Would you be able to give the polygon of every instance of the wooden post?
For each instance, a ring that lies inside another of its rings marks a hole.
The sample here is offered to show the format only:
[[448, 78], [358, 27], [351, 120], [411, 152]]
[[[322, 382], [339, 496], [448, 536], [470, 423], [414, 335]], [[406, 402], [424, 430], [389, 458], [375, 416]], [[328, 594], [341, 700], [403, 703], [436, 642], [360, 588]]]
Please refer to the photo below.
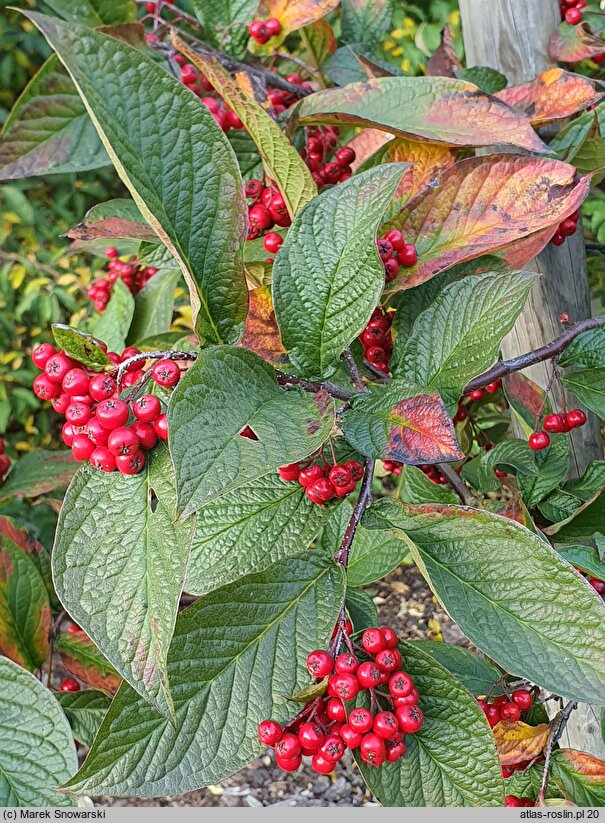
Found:
[[[548, 44], [551, 36], [560, 23], [559, 0], [459, 0], [467, 66], [489, 66], [503, 73], [511, 85], [527, 82], [554, 64], [548, 53]], [[532, 289], [527, 303], [514, 328], [502, 343], [503, 356], [507, 359], [536, 348], [550, 341], [562, 331], [559, 314], [567, 312], [572, 323], [591, 316], [591, 309], [584, 242], [580, 224], [577, 232], [560, 247], [549, 246], [526, 267], [542, 274]], [[561, 742], [562, 746], [580, 749], [605, 759], [605, 749], [600, 730], [600, 708], [582, 704], [572, 716]], [[604, 457], [598, 421], [591, 413], [586, 426], [571, 433], [571, 475], [576, 476], [582, 473], [589, 462]], [[544, 388], [552, 377], [552, 367], [546, 362], [526, 371], [529, 377]], [[555, 379], [551, 392], [553, 402], [558, 407], [564, 402], [576, 404], [576, 398], [568, 398], [560, 382]]]

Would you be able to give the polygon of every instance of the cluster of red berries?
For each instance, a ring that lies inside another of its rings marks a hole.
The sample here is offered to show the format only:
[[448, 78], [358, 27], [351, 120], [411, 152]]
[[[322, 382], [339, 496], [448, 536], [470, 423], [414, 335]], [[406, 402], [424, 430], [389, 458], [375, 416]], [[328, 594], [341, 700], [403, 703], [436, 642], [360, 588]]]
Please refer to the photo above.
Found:
[[418, 258], [416, 248], [414, 244], [406, 243], [402, 233], [396, 229], [392, 229], [383, 237], [379, 238], [377, 242], [379, 254], [383, 262], [385, 270], [385, 282], [391, 282], [397, 275], [401, 266], [409, 268], [416, 265]]
[[248, 30], [250, 37], [258, 43], [262, 45], [266, 44], [269, 40], [281, 33], [282, 29], [280, 21], [276, 18], [270, 18], [265, 21], [258, 19], [253, 20], [248, 26]]
[[355, 459], [342, 464], [335, 464], [331, 466], [325, 463], [294, 463], [279, 468], [278, 472], [281, 479], [286, 482], [297, 482], [305, 488], [305, 495], [315, 504], [321, 505], [337, 497], [344, 498], [353, 492], [364, 475], [364, 466]]
[[[489, 384], [483, 388], [473, 390], [464, 395], [472, 402], [480, 402], [484, 399], [486, 394], [493, 395], [502, 387], [502, 381], [498, 380]], [[458, 409], [462, 405], [462, 401], [460, 401]], [[466, 417], [461, 418], [466, 420]], [[466, 415], [468, 417], [468, 411]]]
[[174, 59], [181, 69], [181, 80], [185, 86], [195, 93], [210, 112], [216, 122], [223, 132], [227, 132], [233, 129], [239, 130], [244, 129], [244, 124], [236, 113], [228, 106], [220, 95], [214, 93], [214, 88], [205, 75], [201, 74], [193, 64], [188, 63], [184, 55], [176, 54]]
[[[78, 361], [50, 344], [40, 344], [32, 351], [32, 362], [44, 372], [36, 377], [33, 384], [34, 393], [42, 400], [50, 400], [55, 411], [66, 418], [61, 432], [64, 443], [72, 449], [72, 453], [76, 461], [89, 461], [91, 465], [106, 472], [117, 470], [124, 474], [133, 475], [139, 473], [145, 465], [144, 450], [153, 449], [159, 438], [165, 440], [168, 436], [166, 414], [162, 413], [160, 401], [154, 394], [144, 394], [130, 404], [119, 397], [117, 381], [109, 374], [91, 371]], [[164, 388], [174, 387], [180, 379], [180, 367], [170, 359], [157, 360], [150, 372], [156, 384]], [[122, 385], [132, 386], [146, 375], [141, 368], [143, 361], [136, 361], [127, 367]], [[106, 352], [115, 366], [141, 353], [137, 348], [129, 347], [120, 355], [114, 352]], [[132, 414], [135, 418], [128, 426]]]
[[10, 458], [4, 453], [5, 449], [5, 445], [4, 440], [0, 437], [0, 485], [3, 483], [5, 476], [9, 469], [11, 464]]
[[568, 24], [574, 26], [580, 23], [582, 19], [582, 11], [587, 5], [586, 0], [560, 0], [560, 9], [562, 17]]
[[[551, 240], [551, 243], [556, 246], [562, 245], [567, 237], [571, 236], [577, 231], [577, 224], [580, 216], [580, 212], [576, 211], [572, 215], [561, 222], [558, 227], [557, 231]], [[572, 9], [572, 11], [576, 11], [576, 9]]]
[[393, 312], [387, 312], [380, 308], [375, 308], [368, 324], [359, 337], [364, 349], [364, 359], [378, 371], [387, 374], [389, 370], [389, 362], [392, 356], [393, 346], [391, 328], [394, 316]]
[[351, 164], [356, 160], [356, 152], [349, 146], [337, 147], [341, 130], [336, 126], [322, 126], [306, 128], [305, 144], [300, 154], [310, 170], [314, 181], [319, 189], [325, 185], [334, 185], [349, 179], [352, 175]]
[[[273, 115], [277, 117], [292, 106], [299, 98], [287, 90], [275, 88], [270, 88], [267, 93], [268, 100], [270, 101]], [[311, 91], [315, 90], [314, 86], [310, 83], [303, 80], [300, 74], [296, 73], [288, 73], [284, 79], [289, 83]], [[277, 74], [275, 70], [272, 71]]]
[[60, 685], [60, 691], [65, 692], [76, 692], [80, 691], [80, 685], [73, 677], [69, 677], [64, 679]]
[[580, 409], [573, 409], [563, 414], [548, 414], [544, 419], [543, 424], [543, 431], [539, 430], [532, 433], [529, 437], [528, 442], [530, 449], [537, 451], [547, 448], [550, 444], [550, 438], [548, 432], [553, 433], [566, 433], [575, 428], [582, 427], [587, 422], [587, 418], [584, 412]]
[[135, 296], [157, 272], [158, 268], [141, 266], [135, 257], [126, 262], [118, 259], [118, 251], [114, 246], [106, 249], [105, 254], [109, 259], [106, 269], [107, 273], [94, 281], [89, 288], [87, 294], [89, 299], [94, 302], [95, 309], [101, 312], [105, 310], [115, 283], [120, 278]]
[[[303, 756], [312, 757], [311, 766], [317, 773], [330, 774], [347, 749], [359, 749], [361, 759], [370, 766], [378, 767], [385, 762], [395, 762], [406, 754], [405, 734], [414, 734], [423, 726], [424, 718], [418, 704], [419, 695], [410, 676], [401, 669], [402, 659], [397, 647], [397, 636], [391, 628], [369, 628], [363, 634], [358, 653], [369, 659], [360, 660], [349, 641], [350, 650], [335, 656], [325, 650], [315, 650], [308, 655], [306, 663], [309, 673], [318, 680], [328, 679], [325, 695], [310, 700], [296, 717], [283, 726], [273, 720], [263, 720], [258, 727], [258, 738], [263, 745], [274, 746], [277, 764], [286, 771], [294, 771], [301, 765]], [[352, 701], [363, 691], [369, 691], [371, 708], [351, 707], [347, 713], [344, 702]], [[380, 691], [379, 686], [386, 686], [388, 691]], [[352, 630], [349, 622], [344, 632]], [[381, 702], [389, 708], [382, 709]]]
[[[283, 197], [273, 184], [266, 186], [262, 181], [252, 177], [245, 185], [245, 192], [249, 202], [248, 211], [249, 223], [247, 239], [254, 240], [276, 225], [280, 227], [288, 227], [292, 222]], [[280, 239], [274, 253], [277, 251], [283, 240], [277, 233], [271, 233]]]
[[396, 477], [400, 476], [403, 470], [403, 464], [397, 461], [385, 460], [387, 461], [383, 461], [383, 467], [386, 472], [391, 473]]

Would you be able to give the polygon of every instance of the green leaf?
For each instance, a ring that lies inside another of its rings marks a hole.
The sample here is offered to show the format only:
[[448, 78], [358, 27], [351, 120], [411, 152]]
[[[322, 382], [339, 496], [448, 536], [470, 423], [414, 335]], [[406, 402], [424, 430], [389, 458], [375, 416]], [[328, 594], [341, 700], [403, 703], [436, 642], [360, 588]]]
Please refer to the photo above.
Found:
[[258, 4], [258, 0], [192, 0], [192, 5], [196, 15], [204, 27], [205, 33], [214, 45], [219, 46], [228, 53], [239, 57], [245, 50], [245, 45], [248, 39], [248, 34], [246, 24], [250, 23], [254, 17]]
[[577, 806], [584, 807], [605, 807], [605, 762], [587, 753], [569, 749], [562, 749], [552, 753], [551, 770], [552, 778], [565, 797]]
[[387, 529], [407, 542], [414, 557], [453, 620], [477, 647], [508, 672], [525, 678], [556, 694], [599, 705], [605, 704], [602, 684], [605, 673], [605, 607], [586, 582], [542, 540], [514, 521], [476, 509], [430, 505], [411, 507], [390, 498], [374, 504], [366, 513], [364, 521], [367, 527]]
[[263, 164], [255, 144], [251, 137], [246, 131], [238, 129], [227, 132], [227, 138], [236, 156], [243, 180], [246, 181], [252, 178], [258, 178], [262, 177], [263, 171]]
[[491, 273], [468, 278], [446, 286], [431, 305], [417, 318], [410, 336], [402, 349], [396, 346], [391, 367], [395, 374], [424, 389], [438, 391], [448, 405], [457, 403], [466, 384], [474, 377], [486, 371], [497, 359], [501, 340], [511, 329], [524, 304], [536, 274], [521, 271], [510, 273]]
[[94, 335], [105, 343], [111, 351], [121, 352], [125, 347], [125, 343], [134, 314], [135, 306], [135, 300], [127, 286], [119, 279], [114, 283], [110, 299], [103, 313], [98, 316], [93, 326]]
[[70, 451], [49, 451], [41, 449], [37, 449], [20, 458], [14, 465], [5, 483], [0, 489], [0, 502], [7, 500], [18, 495], [31, 498], [59, 489], [67, 487], [77, 469], [77, 465]]
[[392, 316], [392, 329], [395, 334], [394, 350], [391, 362], [396, 363], [410, 336], [417, 318], [427, 309], [431, 306], [443, 289], [457, 277], [457, 266], [447, 271], [441, 273], [412, 289], [397, 293], [390, 301], [390, 306], [396, 311]]
[[377, 251], [376, 233], [383, 214], [405, 169], [407, 164], [389, 164], [358, 175], [318, 196], [297, 215], [275, 260], [273, 271], [273, 301], [283, 343], [294, 366], [306, 375], [319, 377], [331, 372], [343, 351], [364, 329], [384, 287], [384, 268]]
[[96, 27], [133, 22], [136, 18], [136, 6], [134, 0], [44, 0], [44, 5], [53, 11], [55, 15], [73, 23], [81, 23], [91, 27]]
[[22, 548], [7, 535], [3, 535], [0, 541], [0, 652], [27, 669], [32, 670], [39, 668], [47, 659], [50, 651], [49, 638], [51, 623], [51, 614], [48, 595], [44, 582], [36, 566]]
[[476, 488], [481, 492], [498, 491], [501, 484], [495, 476], [495, 470], [499, 467], [508, 472], [514, 470], [521, 474], [537, 477], [538, 473], [535, 460], [535, 453], [530, 449], [526, 440], [518, 439], [511, 439], [499, 443], [491, 450], [482, 454], [480, 458], [477, 475]]
[[72, 82], [54, 54], [42, 66], [18, 99], [5, 123], [0, 139], [0, 181], [48, 174], [91, 170], [110, 164], [110, 160], [103, 146]]
[[546, 147], [533, 130], [527, 117], [494, 98], [482, 93], [473, 85], [462, 80], [440, 77], [402, 77], [372, 79], [350, 84], [341, 88], [322, 91], [309, 96], [298, 103], [292, 112], [301, 124], [322, 123], [368, 125], [394, 134], [454, 145], [479, 147], [497, 144], [511, 145], [541, 153], [546, 152]]
[[605, 419], [605, 368], [598, 369], [585, 369], [573, 372], [563, 376], [562, 381], [566, 388], [570, 391], [588, 408], [600, 417]]
[[204, 506], [198, 513], [185, 586], [187, 592], [197, 595], [205, 594], [255, 571], [260, 571], [277, 561], [306, 549], [335, 510], [333, 506], [318, 506], [311, 503], [298, 483], [284, 483], [277, 474], [272, 473], [256, 479], [224, 495], [218, 500]]
[[571, 344], [567, 347], [559, 357], [559, 364], [564, 367], [605, 368], [605, 325], [598, 328], [585, 332], [574, 339]]
[[173, 269], [160, 270], [152, 277], [135, 297], [134, 313], [128, 333], [127, 341], [129, 345], [135, 345], [150, 337], [167, 332], [171, 326], [175, 297], [175, 290], [180, 278], [180, 271]]
[[100, 793], [119, 796], [161, 796], [194, 790], [217, 782], [240, 769], [263, 751], [257, 740], [257, 723], [269, 716], [283, 722], [292, 712], [282, 695], [294, 694], [310, 682], [303, 660], [311, 650], [327, 645], [345, 592], [342, 568], [311, 552], [278, 562], [261, 573], [251, 575], [206, 596], [179, 615], [169, 657], [168, 671], [175, 701], [177, 724], [174, 729], [127, 686], [123, 686], [115, 699], [80, 772], [68, 785], [79, 794]]
[[404, 502], [413, 504], [428, 503], [458, 503], [458, 497], [450, 490], [446, 487], [432, 482], [422, 471], [414, 466], [404, 466], [403, 475], [403, 480], [401, 488], [400, 497]]
[[112, 363], [98, 341], [90, 335], [81, 332], [71, 327], [60, 324], [53, 324], [52, 328], [55, 341], [58, 347], [62, 349], [71, 357], [77, 360], [86, 367], [98, 371], [102, 371]]
[[56, 691], [55, 696], [59, 702], [69, 722], [76, 740], [84, 746], [90, 747], [105, 715], [111, 703], [110, 698], [102, 691], [91, 689], [73, 693]]
[[375, 627], [378, 623], [378, 615], [377, 608], [369, 594], [364, 591], [355, 589], [348, 587], [345, 602], [346, 608], [355, 631], [358, 632], [370, 627]]
[[503, 687], [497, 684], [503, 673], [497, 666], [475, 653], [465, 648], [451, 645], [445, 642], [428, 640], [414, 640], [412, 645], [429, 655], [448, 670], [457, 680], [475, 696], [482, 696], [487, 694], [498, 695], [505, 693]]
[[505, 75], [490, 67], [482, 66], [466, 67], [459, 69], [455, 72], [459, 78], [475, 85], [483, 92], [487, 94], [494, 94], [506, 88], [508, 82]]
[[582, 140], [576, 144], [567, 152], [565, 160], [573, 165], [580, 174], [592, 174], [592, 185], [597, 185], [601, 182], [605, 173], [605, 145], [597, 112], [593, 112], [593, 121], [588, 131]]
[[561, 487], [550, 493], [539, 505], [540, 511], [552, 522], [562, 521], [570, 517], [586, 502], [605, 486], [605, 461], [592, 461], [587, 467], [582, 477], [569, 480], [563, 483]]
[[[50, 606], [52, 611], [57, 611], [61, 608], [53, 586], [51, 571], [51, 552], [25, 528], [21, 527], [13, 518], [0, 515], [0, 546], [7, 541], [13, 544], [28, 556], [38, 571], [44, 583], [49, 599]], [[49, 518], [50, 523], [51, 535], [55, 532], [56, 518], [51, 514]]]
[[208, 111], [191, 92], [153, 60], [120, 41], [72, 23], [68, 24], [28, 11], [27, 16], [40, 28], [70, 72], [115, 167], [145, 219], [177, 259], [189, 286], [196, 330], [205, 338], [214, 342], [236, 342], [241, 335], [247, 307], [247, 291], [243, 273], [242, 250], [246, 220], [246, 208], [242, 182], [235, 157], [224, 135]]
[[379, 768], [372, 768], [362, 762], [356, 753], [356, 759], [365, 781], [383, 805], [399, 807], [470, 806], [501, 806], [504, 800], [504, 789], [493, 736], [477, 703], [461, 684], [439, 663], [415, 644], [400, 642], [399, 647], [403, 657], [403, 667], [413, 678], [420, 695], [419, 705], [425, 717], [424, 725], [416, 734], [406, 736], [407, 751], [404, 757], [393, 764], [385, 763]]
[[362, 44], [368, 47], [373, 47], [381, 45], [385, 35], [391, 27], [393, 12], [393, 0], [341, 0], [341, 35], [344, 42], [348, 44]]
[[[166, 670], [166, 661], [187, 565], [193, 523], [176, 523], [176, 499], [170, 461], [165, 448], [153, 454], [146, 469], [136, 476], [106, 474], [90, 468], [81, 468], [68, 490], [60, 515], [53, 555], [53, 574], [58, 594], [69, 613], [88, 634], [124, 678], [160, 712], [168, 715], [172, 709]], [[158, 501], [154, 511], [151, 507], [152, 492]]]
[[[313, 396], [297, 390], [284, 390], [279, 387], [272, 367], [261, 358], [250, 351], [229, 347], [211, 347], [203, 350], [174, 391], [168, 413], [170, 451], [175, 466], [179, 506], [183, 517], [191, 514], [204, 504], [265, 475], [283, 465], [302, 460], [321, 446], [329, 436], [334, 420], [334, 403], [323, 390]], [[250, 426], [258, 439], [254, 440], [239, 434], [246, 426]]]
[[563, 546], [557, 548], [558, 553], [568, 562], [577, 568], [589, 575], [601, 580], [605, 580], [605, 563], [599, 557], [598, 551], [593, 548], [581, 545], [574, 546]]
[[544, 529], [545, 533], [552, 537], [555, 543], [562, 543], [586, 540], [590, 540], [596, 532], [601, 531], [605, 522], [605, 490], [601, 490], [584, 504], [568, 518]]
[[520, 474], [517, 479], [522, 494], [523, 500], [528, 508], [532, 508], [540, 503], [549, 493], [555, 489], [567, 474], [569, 466], [569, 439], [563, 435], [551, 435], [551, 443], [548, 448], [537, 453], [535, 459], [538, 470], [538, 476]]
[[68, 722], [52, 694], [38, 679], [6, 658], [0, 657], [0, 759], [0, 807], [75, 806], [75, 799], [53, 790], [75, 773], [78, 764], [74, 742]]
[[368, 457], [379, 458], [417, 465], [462, 459], [464, 455], [459, 449], [453, 424], [439, 395], [435, 393], [423, 393], [416, 387], [410, 386], [401, 380], [394, 379], [386, 386], [377, 386], [372, 388], [369, 393], [355, 398], [350, 408], [342, 414], [341, 428], [347, 441], [362, 454]]
[[63, 666], [81, 681], [93, 687], [112, 694], [118, 689], [122, 681], [116, 670], [105, 658], [98, 648], [84, 631], [77, 632], [65, 632], [58, 635], [54, 643], [54, 650], [60, 654]]

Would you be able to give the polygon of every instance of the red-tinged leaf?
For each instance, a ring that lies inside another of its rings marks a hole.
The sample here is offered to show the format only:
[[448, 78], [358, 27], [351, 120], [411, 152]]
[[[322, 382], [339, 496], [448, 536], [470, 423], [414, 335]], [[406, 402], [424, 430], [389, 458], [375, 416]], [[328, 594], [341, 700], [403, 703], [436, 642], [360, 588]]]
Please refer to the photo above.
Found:
[[43, 549], [42, 545], [31, 535], [27, 529], [21, 528], [17, 525], [15, 521], [8, 517], [0, 516], [0, 542], [8, 540], [15, 544], [24, 554], [38, 556]]
[[411, 465], [418, 465], [462, 459], [463, 455], [458, 445], [452, 421], [439, 394], [417, 393], [402, 381], [392, 380], [386, 388], [375, 388], [371, 392], [353, 403], [352, 407], [343, 414], [342, 429], [344, 436], [353, 447], [368, 457], [394, 460]]
[[443, 171], [437, 180], [426, 186], [414, 200], [408, 204], [401, 214], [402, 220], [394, 220], [391, 224], [401, 226], [407, 242], [416, 244], [419, 261], [414, 267], [400, 270], [400, 274], [390, 285], [392, 291], [410, 288], [425, 282], [437, 274], [461, 262], [498, 251], [509, 244], [559, 223], [578, 208], [589, 191], [590, 176], [580, 177], [572, 166], [557, 160], [500, 154], [466, 159]]
[[249, 291], [249, 308], [243, 336], [238, 346], [254, 351], [266, 360], [274, 365], [284, 365], [287, 361], [286, 353], [282, 344], [273, 306], [270, 287], [265, 286]]
[[282, 32], [276, 37], [269, 41], [270, 44], [282, 42], [288, 34], [318, 21], [337, 8], [340, 0], [261, 0], [256, 16], [264, 19], [275, 17], [281, 22]]
[[506, 247], [500, 253], [501, 258], [513, 269], [522, 269], [533, 259], [544, 250], [556, 232], [559, 226], [551, 226], [543, 230], [530, 235]]
[[513, 722], [502, 720], [494, 727], [493, 732], [501, 765], [512, 765], [533, 759], [541, 754], [546, 744], [549, 733], [549, 725], [545, 723], [533, 727], [521, 721]]
[[544, 409], [547, 402], [546, 394], [543, 389], [520, 372], [515, 372], [503, 377], [503, 386], [506, 398], [510, 406], [514, 409], [530, 430], [534, 429], [538, 418]]
[[371, 128], [366, 128], [359, 132], [347, 145], [351, 147], [356, 153], [356, 158], [351, 165], [355, 172], [367, 160], [386, 144], [393, 139], [391, 135], [383, 131]]
[[605, 805], [605, 762], [586, 752], [570, 749], [561, 749], [553, 752], [551, 778], [564, 796], [569, 801], [583, 807], [600, 807]]
[[54, 648], [60, 654], [63, 665], [73, 675], [86, 684], [112, 694], [117, 690], [121, 682], [121, 678], [113, 667], [103, 656], [97, 647], [84, 631], [72, 633], [62, 633], [55, 639]]
[[514, 146], [541, 153], [547, 152], [547, 148], [532, 129], [529, 119], [493, 96], [481, 92], [475, 85], [458, 79], [438, 77], [387, 77], [356, 82], [340, 88], [325, 90], [309, 96], [300, 101], [293, 110], [292, 117], [302, 125], [317, 123], [368, 125], [397, 135], [455, 146], [479, 147], [497, 144]]
[[558, 755], [577, 773], [585, 776], [596, 785], [605, 787], [605, 761], [585, 752], [572, 749], [562, 749]]
[[535, 126], [555, 120], [567, 118], [602, 99], [605, 94], [598, 90], [595, 82], [586, 77], [565, 71], [559, 68], [551, 68], [530, 82], [504, 89], [494, 95], [512, 107], [525, 113]]
[[0, 488], [0, 502], [15, 496], [33, 498], [54, 490], [67, 487], [77, 469], [77, 464], [74, 460], [71, 451], [50, 451], [37, 449], [20, 458], [13, 466], [7, 480]]
[[109, 239], [116, 238], [155, 239], [155, 234], [145, 222], [133, 201], [126, 199], [116, 199], [95, 206], [88, 211], [83, 221], [66, 233], [67, 237], [73, 240], [88, 242], [100, 238]]
[[527, 508], [524, 504], [519, 494], [516, 490], [509, 488], [508, 491], [511, 496], [505, 500], [487, 500], [485, 506], [488, 510], [519, 523], [532, 531], [534, 530], [534, 525], [530, 514]]
[[456, 156], [454, 150], [442, 144], [415, 141], [404, 138], [395, 138], [377, 152], [376, 160], [381, 163], [406, 162], [411, 166], [406, 170], [391, 202], [388, 214], [393, 214], [398, 212], [444, 170], [455, 163]]
[[446, 25], [441, 35], [441, 43], [429, 59], [427, 66], [427, 76], [456, 77], [455, 70], [461, 68], [461, 62], [456, 52], [452, 32], [450, 26]]
[[553, 34], [549, 46], [549, 54], [555, 61], [567, 63], [579, 62], [605, 52], [605, 41], [592, 34], [586, 23], [582, 22], [574, 26], [562, 22], [558, 30]]
[[19, 544], [4, 536], [0, 543], [0, 652], [28, 670], [39, 668], [46, 660], [50, 651], [49, 640], [51, 621], [51, 613], [48, 596], [43, 580], [35, 564], [23, 550]]

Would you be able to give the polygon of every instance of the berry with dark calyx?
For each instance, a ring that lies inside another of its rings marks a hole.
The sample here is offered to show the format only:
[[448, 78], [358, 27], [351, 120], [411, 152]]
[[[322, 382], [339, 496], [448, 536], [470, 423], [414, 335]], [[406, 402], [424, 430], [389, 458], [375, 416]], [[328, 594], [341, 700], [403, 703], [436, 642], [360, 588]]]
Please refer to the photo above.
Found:
[[116, 457], [116, 467], [122, 474], [129, 475], [134, 475], [139, 473], [143, 468], [145, 464], [145, 457], [142, 451], [138, 450], [130, 454], [122, 454]]
[[379, 238], [377, 241], [377, 245], [379, 254], [383, 262], [391, 258], [393, 252], [393, 248], [391, 244], [387, 239], [383, 238]]
[[406, 267], [412, 267], [417, 264], [418, 258], [417, 251], [415, 245], [411, 244], [404, 244], [403, 248], [397, 253], [397, 260], [400, 265]]
[[390, 694], [394, 697], [406, 697], [411, 694], [414, 689], [414, 683], [410, 675], [403, 671], [399, 671], [391, 675], [388, 686]]
[[378, 326], [368, 325], [360, 337], [361, 341], [365, 347], [370, 348], [374, 346], [382, 346], [385, 341], [385, 331]]
[[152, 424], [136, 421], [128, 428], [135, 434], [139, 441], [142, 448], [148, 450], [153, 449], [157, 443], [158, 437]]
[[333, 498], [335, 494], [335, 489], [329, 479], [324, 477], [316, 481], [311, 486], [307, 488], [305, 493], [310, 497], [309, 492], [313, 492], [319, 498], [320, 502], [327, 502]]
[[334, 734], [330, 734], [321, 745], [318, 752], [325, 758], [334, 762], [336, 762], [342, 758], [345, 750], [345, 746], [341, 737]]
[[32, 386], [35, 395], [42, 400], [51, 400], [57, 397], [61, 394], [61, 386], [57, 382], [53, 382], [45, 372], [37, 376], [34, 380]]
[[357, 670], [359, 666], [359, 661], [355, 655], [351, 653], [342, 653], [334, 660], [334, 671], [338, 673], [343, 673], [354, 674]]
[[507, 702], [500, 708], [501, 719], [514, 722], [520, 719], [521, 711], [520, 707], [516, 703], [512, 702]]
[[70, 403], [65, 412], [65, 419], [73, 425], [82, 426], [88, 422], [92, 415], [91, 407], [86, 403], [80, 401], [77, 401]]
[[270, 37], [267, 31], [265, 23], [260, 20], [254, 20], [249, 24], [248, 29], [250, 36], [257, 42], [262, 45], [266, 43]]
[[395, 762], [405, 755], [406, 751], [406, 744], [402, 741], [393, 740], [389, 741], [385, 741], [386, 757], [387, 762], [391, 763]]
[[512, 701], [523, 711], [529, 710], [531, 707], [533, 702], [533, 698], [531, 692], [525, 689], [521, 689], [513, 692], [511, 696]]
[[73, 436], [71, 444], [72, 452], [74, 459], [80, 462], [88, 460], [95, 449], [95, 445], [89, 437], [84, 434], [78, 434]]
[[565, 22], [572, 26], [578, 25], [582, 19], [582, 13], [580, 9], [575, 8], [571, 8], [566, 11], [564, 16]]
[[397, 649], [387, 649], [382, 650], [376, 654], [375, 661], [381, 671], [389, 673], [395, 672], [401, 665], [401, 655]]
[[253, 198], [255, 199], [261, 196], [264, 187], [261, 181], [254, 178], [252, 178], [246, 181], [245, 188], [245, 193], [247, 198]]
[[341, 727], [339, 734], [345, 745], [349, 749], [354, 749], [359, 747], [362, 739], [362, 733], [355, 730], [351, 725], [347, 723]]
[[280, 758], [289, 759], [297, 757], [301, 752], [301, 745], [297, 736], [289, 732], [285, 732], [280, 738], [275, 745], [276, 755], [280, 757]]
[[114, 456], [124, 455], [128, 455], [132, 454], [140, 449], [140, 442], [131, 428], [119, 427], [111, 431], [108, 438], [108, 448]]
[[294, 463], [278, 468], [278, 472], [279, 476], [283, 481], [288, 482], [292, 482], [298, 480], [300, 472], [299, 463]]
[[55, 383], [61, 384], [66, 374], [77, 364], [72, 359], [62, 352], [59, 352], [48, 359], [45, 365], [44, 370], [49, 379]]
[[348, 720], [349, 725], [358, 733], [367, 733], [373, 728], [373, 716], [369, 710], [361, 707], [351, 710]]
[[306, 661], [306, 666], [309, 673], [316, 678], [321, 679], [333, 673], [334, 668], [334, 661], [332, 657], [327, 651], [321, 650], [315, 650], [308, 655]]
[[549, 414], [544, 418], [543, 425], [544, 430], [548, 432], [555, 433], [563, 432], [565, 428], [565, 421], [561, 414]]
[[399, 724], [396, 716], [392, 712], [386, 711], [381, 711], [374, 717], [373, 728], [374, 732], [384, 739], [392, 739], [399, 731]]
[[62, 681], [60, 686], [60, 690], [64, 692], [76, 692], [80, 691], [80, 686], [78, 682], [74, 678], [68, 677]]
[[259, 741], [262, 745], [269, 746], [273, 746], [282, 738], [282, 727], [276, 721], [269, 719], [262, 721], [258, 726], [257, 733]]
[[329, 718], [337, 722], [344, 722], [346, 719], [346, 711], [344, 705], [340, 699], [336, 697], [330, 697], [327, 702], [326, 707], [326, 712]]
[[415, 733], [421, 728], [424, 722], [423, 714], [419, 707], [414, 705], [405, 705], [397, 707], [396, 712], [396, 716], [401, 730], [405, 733]]
[[113, 472], [116, 468], [115, 456], [111, 453], [107, 447], [97, 447], [90, 455], [89, 461], [92, 466], [105, 472]]
[[379, 628], [369, 628], [364, 631], [361, 640], [361, 644], [367, 652], [374, 655], [386, 648], [386, 642]]
[[31, 359], [35, 366], [42, 370], [44, 369], [48, 360], [57, 353], [57, 351], [54, 346], [48, 343], [42, 343], [44, 344], [39, 344], [32, 349]]
[[364, 466], [360, 462], [353, 460], [347, 461], [344, 465], [351, 473], [353, 480], [356, 482], [360, 481], [363, 477], [364, 473]]
[[368, 764], [374, 766], [378, 766], [382, 764], [386, 758], [386, 749], [384, 740], [380, 736], [373, 732], [368, 732], [362, 739], [360, 746], [360, 752], [362, 760]]
[[565, 421], [570, 428], [575, 428], [583, 426], [587, 422], [587, 418], [584, 412], [580, 409], [572, 409], [566, 413]]
[[94, 416], [87, 422], [87, 434], [96, 446], [103, 446], [107, 445], [109, 433], [109, 430], [104, 427], [98, 418]]
[[550, 444], [550, 439], [549, 435], [545, 432], [541, 431], [537, 431], [532, 433], [529, 437], [528, 442], [530, 449], [537, 451], [547, 448]]
[[167, 418], [166, 414], [161, 414], [154, 420], [153, 425], [154, 429], [156, 433], [159, 438], [165, 441], [168, 439], [168, 431]]
[[98, 402], [109, 399], [114, 396], [117, 390], [117, 386], [114, 379], [108, 375], [102, 374], [97, 374], [90, 381], [88, 390], [92, 398]]
[[394, 258], [390, 258], [384, 262], [385, 274], [385, 281], [390, 282], [396, 278], [399, 271], [399, 264]]
[[311, 765], [313, 770], [321, 774], [331, 774], [334, 770], [335, 762], [326, 758], [318, 752], [313, 756]]
[[329, 480], [335, 488], [349, 487], [353, 479], [351, 471], [345, 465], [335, 465], [330, 470], [328, 477]]
[[159, 385], [166, 388], [173, 387], [179, 382], [180, 376], [180, 370], [177, 364], [173, 361], [167, 359], [163, 359], [156, 362], [152, 368], [152, 376], [155, 382]]
[[111, 430], [124, 426], [128, 420], [129, 414], [129, 407], [124, 401], [118, 398], [112, 398], [99, 403], [96, 409], [96, 417], [106, 429]]
[[355, 675], [343, 673], [345, 674], [335, 674], [331, 676], [328, 682], [328, 688], [327, 692], [330, 697], [336, 697], [344, 701], [352, 700], [358, 695], [360, 683]]
[[135, 418], [141, 422], [151, 423], [158, 417], [161, 412], [161, 405], [159, 399], [153, 395], [146, 394], [138, 398], [132, 405], [132, 410]]
[[298, 739], [303, 749], [317, 749], [322, 745], [325, 739], [325, 736], [320, 726], [316, 723], [311, 722], [307, 722], [302, 724], [298, 732]]
[[277, 233], [271, 232], [265, 235], [263, 239], [263, 246], [266, 251], [272, 254], [276, 254], [279, 250], [283, 243], [283, 237]]
[[359, 685], [363, 688], [374, 688], [380, 684], [381, 678], [381, 672], [377, 665], [374, 662], [368, 661], [360, 665], [356, 673], [357, 678]]
[[325, 477], [324, 470], [321, 466], [314, 464], [300, 471], [298, 479], [300, 485], [307, 487], [321, 478]]

